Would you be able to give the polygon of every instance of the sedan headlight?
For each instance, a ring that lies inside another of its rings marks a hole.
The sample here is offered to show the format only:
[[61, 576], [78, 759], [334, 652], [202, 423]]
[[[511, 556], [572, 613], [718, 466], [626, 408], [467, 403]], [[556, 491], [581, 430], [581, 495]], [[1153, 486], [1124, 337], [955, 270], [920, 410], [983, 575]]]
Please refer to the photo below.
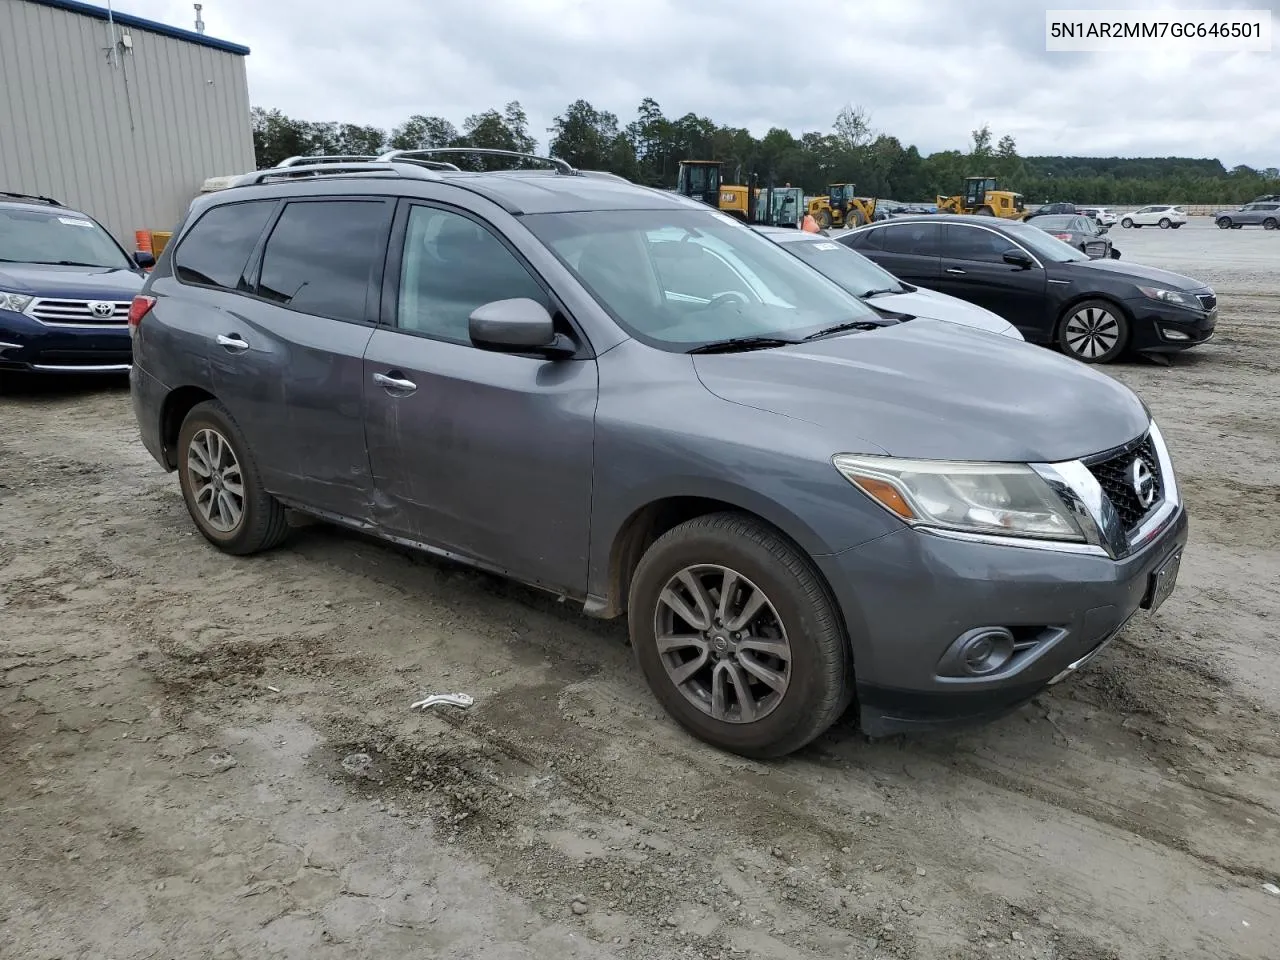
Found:
[[0, 291], [0, 310], [6, 310], [20, 313], [25, 310], [32, 300], [32, 296]]
[[841, 454], [832, 460], [844, 477], [885, 508], [909, 524], [979, 534], [1083, 542], [1085, 535], [1062, 501], [1033, 468], [1019, 464], [914, 460]]
[[1139, 286], [1138, 288], [1143, 295], [1149, 298], [1198, 310], [1202, 308], [1200, 301], [1193, 295], [1167, 289]]

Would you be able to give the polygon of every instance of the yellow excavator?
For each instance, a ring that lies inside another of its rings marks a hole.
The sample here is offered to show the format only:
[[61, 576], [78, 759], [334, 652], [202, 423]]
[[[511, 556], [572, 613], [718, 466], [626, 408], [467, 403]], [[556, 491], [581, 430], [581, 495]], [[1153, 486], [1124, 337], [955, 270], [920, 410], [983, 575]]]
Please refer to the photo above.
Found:
[[746, 223], [799, 227], [804, 215], [803, 191], [797, 187], [764, 187], [723, 183], [723, 161], [680, 160], [675, 191], [709, 205]]
[[855, 196], [856, 185], [852, 183], [833, 183], [828, 185], [828, 192], [826, 196], [815, 197], [809, 201], [807, 212], [813, 216], [819, 227], [825, 230], [834, 227], [858, 227], [870, 222], [874, 219], [877, 202], [875, 198], [865, 198]]
[[997, 179], [989, 177], [969, 177], [964, 180], [964, 193], [948, 197], [938, 196], [936, 200], [939, 213], [967, 214], [989, 216], [1010, 219], [1023, 219], [1025, 215], [1023, 195], [998, 188]]

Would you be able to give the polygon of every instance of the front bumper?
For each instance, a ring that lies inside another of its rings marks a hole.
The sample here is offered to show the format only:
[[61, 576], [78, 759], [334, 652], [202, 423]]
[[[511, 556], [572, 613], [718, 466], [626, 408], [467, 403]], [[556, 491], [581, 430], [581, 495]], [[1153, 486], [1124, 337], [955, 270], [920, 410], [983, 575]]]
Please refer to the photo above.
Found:
[[1207, 342], [1215, 333], [1218, 313], [1217, 308], [1205, 311], [1165, 304], [1152, 299], [1145, 297], [1124, 302], [1133, 320], [1130, 345], [1132, 350], [1143, 353], [1170, 353], [1179, 352]]
[[127, 326], [91, 327], [50, 327], [23, 314], [0, 310], [0, 370], [47, 374], [123, 374], [129, 372], [132, 356], [132, 343]]

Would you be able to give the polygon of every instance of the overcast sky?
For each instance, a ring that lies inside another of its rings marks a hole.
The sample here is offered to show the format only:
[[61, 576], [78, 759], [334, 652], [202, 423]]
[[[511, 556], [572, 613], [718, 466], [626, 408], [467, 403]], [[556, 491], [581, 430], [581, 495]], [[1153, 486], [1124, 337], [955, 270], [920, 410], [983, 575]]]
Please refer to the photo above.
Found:
[[[1163, 3], [1009, 0], [809, 0], [801, 5], [754, 0], [427, 0], [203, 0], [207, 35], [247, 45], [251, 101], [302, 118], [393, 126], [412, 113], [445, 116], [459, 126], [467, 115], [519, 99], [543, 148], [552, 118], [579, 97], [630, 122], [642, 97], [653, 96], [670, 118], [692, 111], [761, 135], [771, 127], [828, 131], [840, 106], [852, 102], [868, 109], [873, 127], [929, 152], [968, 146], [971, 130], [988, 122], [996, 139], [1009, 132], [1023, 154], [1219, 157], [1226, 165], [1280, 166], [1280, 44], [1269, 53], [1046, 53], [1045, 8], [1272, 9], [1273, 29], [1280, 29], [1280, 0], [1167, 0]], [[115, 0], [115, 9], [191, 29], [195, 14], [188, 0]]]

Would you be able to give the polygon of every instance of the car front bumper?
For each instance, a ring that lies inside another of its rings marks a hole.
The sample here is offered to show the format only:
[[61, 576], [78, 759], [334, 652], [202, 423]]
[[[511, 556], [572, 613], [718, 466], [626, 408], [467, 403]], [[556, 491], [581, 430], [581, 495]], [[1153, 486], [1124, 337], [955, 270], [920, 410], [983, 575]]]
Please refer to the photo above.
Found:
[[[1152, 589], [1153, 575], [1187, 543], [1187, 512], [1180, 503], [1161, 529], [1137, 551], [1117, 561], [1103, 556], [958, 540], [908, 528], [839, 554], [817, 559], [840, 604], [851, 639], [862, 730], [873, 737], [982, 721], [1008, 712], [1083, 666], [1142, 609]], [[1009, 666], [988, 676], [958, 676], [942, 664], [961, 637], [986, 627], [1005, 627], [1030, 645]]]
[[1217, 320], [1217, 307], [1207, 311], [1195, 310], [1163, 303], [1145, 297], [1126, 301], [1125, 305], [1133, 319], [1130, 346], [1137, 353], [1170, 353], [1179, 352], [1204, 343], [1211, 339], [1215, 332]]
[[48, 374], [124, 374], [131, 368], [132, 344], [127, 326], [90, 327], [48, 326], [23, 314], [0, 310], [0, 370]]

